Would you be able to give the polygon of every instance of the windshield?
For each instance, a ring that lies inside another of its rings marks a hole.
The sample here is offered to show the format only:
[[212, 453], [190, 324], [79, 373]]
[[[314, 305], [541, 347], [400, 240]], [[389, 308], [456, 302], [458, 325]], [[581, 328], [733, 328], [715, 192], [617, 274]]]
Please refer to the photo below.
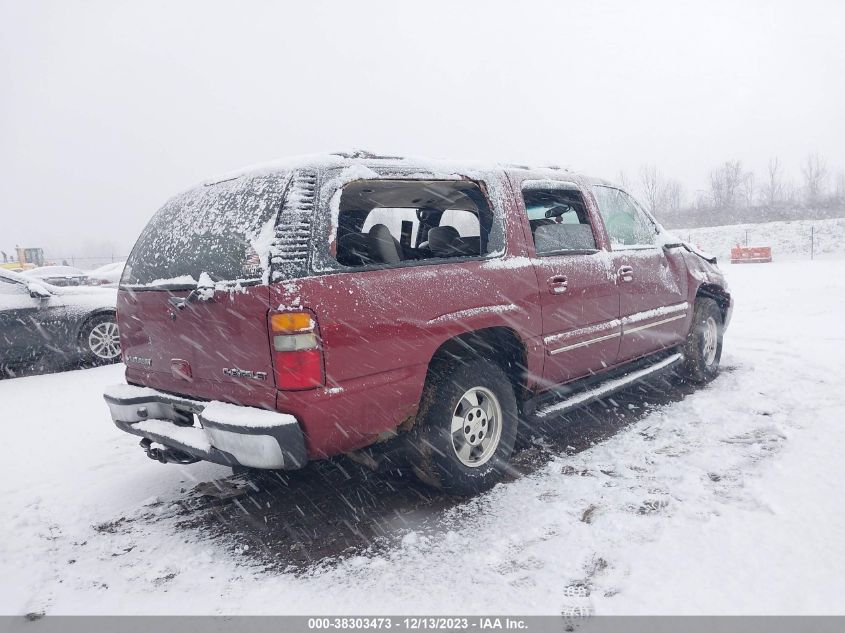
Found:
[[195, 286], [203, 274], [216, 282], [255, 282], [261, 279], [266, 266], [274, 222], [281, 204], [287, 175], [279, 174], [247, 178], [238, 178], [198, 187], [172, 198], [155, 215], [143, 231], [128, 260], [121, 279], [121, 286], [162, 287]]

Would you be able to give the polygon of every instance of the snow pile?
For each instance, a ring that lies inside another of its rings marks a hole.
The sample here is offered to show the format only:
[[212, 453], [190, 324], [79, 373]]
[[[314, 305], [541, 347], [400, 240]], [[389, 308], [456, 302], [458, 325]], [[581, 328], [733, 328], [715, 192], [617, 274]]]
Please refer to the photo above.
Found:
[[717, 257], [721, 263], [730, 260], [730, 249], [738, 244], [752, 246], [771, 246], [774, 260], [810, 259], [811, 253], [811, 240], [813, 256], [817, 258], [842, 257], [845, 253], [845, 218], [821, 220], [781, 221], [753, 224], [743, 224], [687, 229], [673, 229], [671, 233], [688, 242]]

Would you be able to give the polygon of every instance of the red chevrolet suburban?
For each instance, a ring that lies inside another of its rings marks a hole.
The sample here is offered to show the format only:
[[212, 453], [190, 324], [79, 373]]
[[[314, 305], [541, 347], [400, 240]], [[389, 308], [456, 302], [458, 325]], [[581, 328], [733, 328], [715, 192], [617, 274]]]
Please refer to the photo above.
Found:
[[298, 469], [311, 460], [345, 454], [369, 458], [382, 445], [400, 443], [409, 466], [422, 480], [453, 493], [468, 494], [490, 487], [507, 469], [520, 418], [549, 415], [599, 398], [648, 374], [674, 366], [691, 381], [704, 382], [717, 374], [724, 331], [731, 317], [732, 299], [715, 261], [669, 234], [625, 191], [606, 182], [556, 168], [454, 163], [352, 152], [299, 158], [250, 169], [203, 183], [172, 198], [149, 222], [130, 255], [120, 285], [117, 312], [127, 383], [106, 389], [105, 398], [116, 426], [139, 437], [150, 458], [183, 464], [205, 459], [237, 468]]

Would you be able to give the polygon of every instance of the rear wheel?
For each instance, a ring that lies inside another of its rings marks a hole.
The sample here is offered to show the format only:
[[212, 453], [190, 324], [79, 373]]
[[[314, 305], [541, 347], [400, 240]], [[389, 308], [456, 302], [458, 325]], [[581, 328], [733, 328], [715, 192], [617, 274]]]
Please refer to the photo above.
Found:
[[120, 346], [117, 322], [115, 314], [104, 314], [91, 319], [83, 326], [80, 336], [80, 344], [87, 361], [98, 364], [105, 364], [117, 361], [120, 356]]
[[684, 361], [681, 372], [685, 378], [698, 383], [704, 383], [714, 378], [718, 373], [722, 349], [723, 329], [723, 321], [721, 312], [716, 302], [709, 298], [699, 297], [696, 301], [694, 310], [693, 321], [683, 350], [684, 356]]
[[422, 481], [453, 494], [466, 495], [480, 492], [494, 485], [506, 471], [509, 458], [512, 452], [518, 425], [518, 411], [512, 383], [502, 369], [494, 362], [478, 359], [464, 363], [456, 362], [443, 366], [434, 372], [426, 387], [412, 441], [413, 445], [411, 460], [414, 471]]

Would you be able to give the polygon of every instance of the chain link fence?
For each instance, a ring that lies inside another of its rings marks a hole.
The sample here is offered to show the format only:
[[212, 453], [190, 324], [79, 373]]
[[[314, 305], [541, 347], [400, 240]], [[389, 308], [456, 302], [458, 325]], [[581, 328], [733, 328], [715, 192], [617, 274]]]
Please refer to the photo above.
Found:
[[51, 264], [72, 266], [84, 270], [93, 270], [106, 264], [126, 261], [129, 255], [119, 255], [115, 254], [100, 256], [57, 256], [50, 254], [45, 254], [45, 261]]

